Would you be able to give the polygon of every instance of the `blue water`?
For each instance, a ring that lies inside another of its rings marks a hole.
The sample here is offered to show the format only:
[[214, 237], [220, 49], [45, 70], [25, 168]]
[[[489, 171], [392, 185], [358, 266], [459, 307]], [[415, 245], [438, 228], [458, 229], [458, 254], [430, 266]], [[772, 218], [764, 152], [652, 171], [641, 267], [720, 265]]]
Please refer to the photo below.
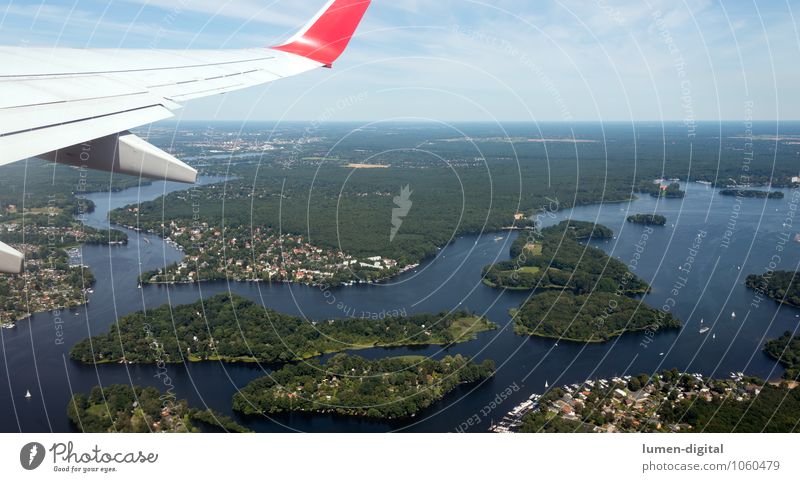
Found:
[[[669, 368], [720, 376], [736, 370], [766, 378], [779, 377], [783, 370], [761, 352], [764, 340], [797, 328], [800, 311], [766, 300], [752, 308], [753, 293], [743, 285], [746, 274], [764, 271], [772, 256], [779, 255], [777, 268], [795, 270], [800, 259], [800, 243], [778, 243], [780, 232], [796, 232], [783, 225], [794, 193], [787, 189], [783, 200], [746, 199], [742, 202], [727, 248], [723, 240], [737, 200], [717, 195], [718, 190], [690, 183], [685, 199], [656, 199], [646, 196], [632, 202], [581, 207], [542, 218], [547, 225], [569, 217], [602, 223], [617, 232], [615, 239], [595, 244], [628, 264], [646, 228], [624, 222], [627, 214], [656, 212], [668, 216], [667, 226], [653, 228], [635, 271], [654, 288], [644, 301], [655, 308], [673, 298], [673, 314], [686, 323], [684, 329], [659, 333], [650, 341], [636, 332], [607, 343], [586, 345], [514, 335], [507, 310], [518, 306], [530, 294], [486, 288], [479, 279], [483, 265], [508, 258], [508, 248], [516, 233], [464, 236], [442, 249], [438, 257], [382, 285], [358, 285], [334, 290], [335, 304], [316, 287], [283, 284], [222, 282], [173, 286], [135, 286], [138, 273], [178, 261], [182, 254], [153, 236], [129, 231], [130, 243], [122, 247], [84, 246], [83, 258], [98, 279], [88, 306], [69, 312], [36, 314], [12, 330], [2, 330], [0, 371], [0, 431], [72, 431], [64, 412], [71, 393], [90, 389], [93, 385], [117, 383], [151, 385], [166, 389], [153, 366], [119, 365], [86, 366], [69, 360], [68, 349], [83, 337], [104, 331], [120, 316], [166, 303], [181, 304], [230, 290], [277, 310], [316, 319], [341, 318], [350, 310], [360, 314], [404, 309], [408, 313], [435, 312], [466, 308], [485, 315], [502, 326], [499, 330], [481, 334], [476, 340], [445, 349], [434, 347], [358, 350], [359, 356], [378, 357], [413, 353], [437, 357], [453, 352], [497, 361], [497, 376], [479, 385], [462, 387], [413, 419], [388, 423], [325, 415], [290, 414], [277, 416], [240, 417], [229, 409], [233, 393], [271, 367], [210, 362], [167, 367], [177, 397], [230, 414], [256, 431], [453, 431], [470, 419], [468, 430], [485, 431], [491, 423], [533, 393], [542, 393], [546, 380], [551, 386], [577, 382], [592, 377], [636, 374]], [[89, 195], [98, 207], [86, 222], [97, 227], [108, 227], [106, 216], [108, 209], [155, 198], [186, 186], [158, 182], [140, 189]], [[514, 394], [492, 409], [483, 408], [510, 386]], [[686, 259], [699, 230], [707, 233], [690, 263]], [[64, 324], [63, 344], [56, 344], [55, 323]], [[703, 335], [698, 333], [701, 318], [713, 330]], [[686, 274], [684, 286], [675, 285]], [[683, 263], [690, 273], [677, 269]], [[23, 397], [29, 389], [33, 398]]]

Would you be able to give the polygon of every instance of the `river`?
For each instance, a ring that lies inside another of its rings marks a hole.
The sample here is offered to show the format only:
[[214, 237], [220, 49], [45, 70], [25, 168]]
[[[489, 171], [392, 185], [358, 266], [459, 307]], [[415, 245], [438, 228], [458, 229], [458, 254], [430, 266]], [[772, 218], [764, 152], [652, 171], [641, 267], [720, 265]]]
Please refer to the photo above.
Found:
[[[180, 260], [181, 253], [154, 236], [125, 230], [131, 238], [127, 246], [83, 246], [83, 258], [98, 280], [87, 306], [71, 311], [37, 314], [10, 330], [3, 330], [0, 386], [0, 432], [68, 432], [74, 430], [64, 413], [71, 395], [99, 384], [126, 383], [167, 388], [153, 366], [112, 364], [87, 366], [69, 360], [69, 348], [88, 335], [105, 331], [120, 316], [166, 303], [183, 304], [229, 290], [280, 311], [319, 319], [344, 317], [339, 301], [356, 312], [375, 313], [397, 309], [412, 313], [466, 308], [485, 315], [502, 326], [499, 330], [481, 334], [476, 340], [445, 349], [438, 347], [372, 349], [355, 352], [369, 358], [413, 353], [437, 357], [453, 352], [497, 361], [497, 376], [477, 386], [464, 386], [408, 421], [378, 422], [328, 415], [285, 414], [278, 416], [241, 417], [231, 412], [231, 399], [236, 390], [269, 369], [252, 364], [199, 363], [166, 367], [176, 394], [198, 407], [209, 407], [227, 414], [256, 431], [374, 432], [396, 430], [434, 432], [458, 430], [487, 431], [489, 424], [533, 393], [542, 393], [546, 381], [551, 386], [575, 383], [588, 378], [651, 372], [668, 368], [723, 377], [736, 370], [765, 378], [778, 378], [783, 370], [760, 350], [765, 340], [797, 328], [800, 311], [766, 299], [752, 308], [754, 294], [743, 285], [746, 274], [763, 272], [772, 259], [778, 268], [794, 270], [798, 267], [800, 243], [778, 241], [782, 231], [796, 233], [784, 224], [795, 191], [786, 189], [784, 199], [737, 199], [718, 195], [718, 190], [698, 184], [682, 184], [688, 195], [683, 199], [656, 199], [645, 195], [631, 202], [578, 207], [546, 216], [543, 223], [552, 224], [568, 217], [601, 223], [615, 230], [615, 239], [594, 244], [627, 263], [634, 258], [645, 227], [624, 222], [629, 213], [658, 213], [667, 216], [667, 226], [652, 228], [635, 271], [654, 288], [645, 301], [655, 308], [668, 303], [677, 317], [685, 322], [684, 329], [659, 333], [650, 341], [638, 332], [624, 335], [608, 343], [587, 345], [514, 335], [507, 310], [518, 306], [529, 294], [492, 289], [479, 282], [483, 265], [508, 258], [508, 248], [516, 233], [462, 236], [416, 269], [380, 285], [357, 285], [334, 290], [335, 304], [315, 287], [285, 284], [219, 282], [190, 285], [136, 287], [139, 273]], [[97, 207], [85, 222], [99, 228], [108, 227], [107, 210], [152, 199], [187, 186], [157, 181], [150, 185], [114, 193], [89, 194]], [[700, 230], [706, 233], [695, 251], [691, 251]], [[698, 334], [701, 321], [712, 330], [705, 334]], [[506, 399], [496, 397], [500, 392], [513, 393]]]

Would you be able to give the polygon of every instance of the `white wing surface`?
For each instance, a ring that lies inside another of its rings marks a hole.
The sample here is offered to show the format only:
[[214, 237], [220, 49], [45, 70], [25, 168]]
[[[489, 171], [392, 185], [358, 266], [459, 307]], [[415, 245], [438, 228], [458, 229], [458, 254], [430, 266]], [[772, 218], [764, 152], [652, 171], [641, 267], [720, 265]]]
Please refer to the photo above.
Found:
[[[219, 50], [87, 49], [0, 47], [0, 166], [34, 156], [64, 164], [159, 179], [191, 183], [196, 180], [196, 171], [171, 155], [127, 131], [133, 128], [171, 117], [181, 104], [192, 99], [235, 91], [303, 73], [319, 67], [330, 67], [346, 48], [371, 0], [330, 0], [304, 28], [283, 45], [267, 48]], [[0, 242], [0, 272], [20, 272], [23, 256]]]

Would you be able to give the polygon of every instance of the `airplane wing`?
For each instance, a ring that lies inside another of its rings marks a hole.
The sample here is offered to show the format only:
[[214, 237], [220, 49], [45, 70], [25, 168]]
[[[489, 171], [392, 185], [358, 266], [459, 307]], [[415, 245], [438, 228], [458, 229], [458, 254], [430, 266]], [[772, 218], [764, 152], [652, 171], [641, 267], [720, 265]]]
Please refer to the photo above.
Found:
[[[330, 67], [346, 48], [371, 0], [330, 0], [304, 28], [282, 45], [269, 48], [235, 49], [226, 50], [88, 49], [0, 47], [0, 166], [34, 156], [64, 164], [152, 178], [191, 183], [196, 181], [196, 171], [171, 155], [129, 132], [133, 128], [168, 118], [188, 100], [234, 91], [303, 73], [321, 67]], [[20, 272], [23, 256], [0, 242], [0, 272]]]

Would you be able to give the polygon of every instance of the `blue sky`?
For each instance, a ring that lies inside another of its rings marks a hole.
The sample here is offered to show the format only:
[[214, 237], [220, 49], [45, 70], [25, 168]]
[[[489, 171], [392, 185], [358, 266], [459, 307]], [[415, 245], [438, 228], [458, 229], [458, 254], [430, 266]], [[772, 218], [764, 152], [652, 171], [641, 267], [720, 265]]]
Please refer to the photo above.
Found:
[[[740, 120], [751, 115], [755, 119], [800, 120], [800, 34], [800, 1], [566, 0], [557, 1], [375, 0], [348, 51], [334, 67], [240, 92], [191, 102], [180, 114], [182, 119], [267, 120], [340, 120], [531, 121]], [[29, 1], [13, 1], [0, 7], [0, 44], [11, 45], [123, 48], [231, 48], [273, 45], [292, 34], [326, 2], [322, 0], [87, 0]]]

